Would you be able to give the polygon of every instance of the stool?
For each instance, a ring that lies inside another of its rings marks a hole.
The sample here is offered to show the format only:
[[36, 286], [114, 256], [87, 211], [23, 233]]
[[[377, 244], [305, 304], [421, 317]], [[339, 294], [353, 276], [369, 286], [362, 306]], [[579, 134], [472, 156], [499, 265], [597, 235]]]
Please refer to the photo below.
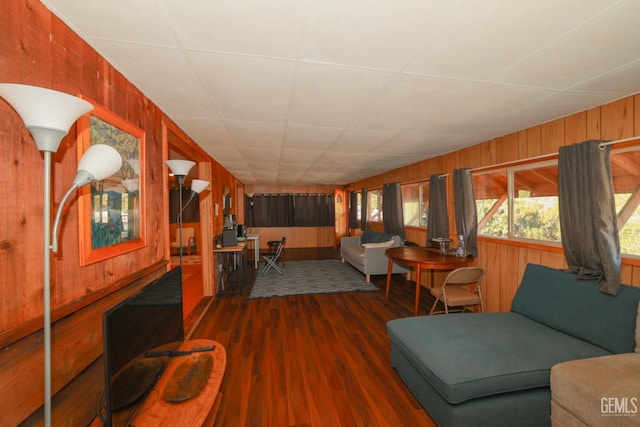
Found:
[[[277, 252], [277, 250], [281, 243], [281, 240], [273, 240], [267, 242], [268, 249], [269, 253], [273, 253]], [[281, 253], [279, 259], [282, 263], [283, 267], [285, 266], [284, 257], [284, 253]]]

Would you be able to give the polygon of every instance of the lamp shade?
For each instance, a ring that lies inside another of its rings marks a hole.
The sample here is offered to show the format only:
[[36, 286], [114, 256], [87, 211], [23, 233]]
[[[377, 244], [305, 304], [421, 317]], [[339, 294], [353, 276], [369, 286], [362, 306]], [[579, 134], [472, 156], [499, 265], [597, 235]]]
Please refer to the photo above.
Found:
[[174, 176], [187, 176], [190, 170], [195, 164], [195, 162], [187, 160], [168, 160], [164, 162], [170, 169]]
[[199, 194], [209, 186], [209, 181], [195, 179], [191, 181], [191, 190], [194, 192]]
[[73, 183], [79, 187], [95, 181], [102, 180], [116, 173], [122, 167], [122, 158], [119, 152], [114, 148], [105, 144], [96, 144], [89, 147], [83, 155], [79, 162], [76, 176]]
[[45, 88], [27, 85], [3, 83], [0, 87], [0, 94], [17, 112], [32, 135], [39, 151], [56, 152], [62, 139], [68, 132], [73, 123], [80, 117], [94, 108], [89, 102], [68, 94]]

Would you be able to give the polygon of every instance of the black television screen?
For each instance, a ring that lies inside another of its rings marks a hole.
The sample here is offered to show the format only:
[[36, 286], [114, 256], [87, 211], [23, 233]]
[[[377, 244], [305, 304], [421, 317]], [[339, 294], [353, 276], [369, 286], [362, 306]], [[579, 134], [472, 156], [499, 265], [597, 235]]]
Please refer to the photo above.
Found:
[[142, 403], [164, 370], [169, 360], [168, 357], [146, 357], [145, 353], [162, 350], [175, 350], [184, 339], [183, 321], [181, 268], [175, 268], [105, 313], [103, 319], [104, 354], [105, 370], [106, 408], [103, 422], [104, 426], [128, 426], [131, 418], [135, 415], [137, 406]]

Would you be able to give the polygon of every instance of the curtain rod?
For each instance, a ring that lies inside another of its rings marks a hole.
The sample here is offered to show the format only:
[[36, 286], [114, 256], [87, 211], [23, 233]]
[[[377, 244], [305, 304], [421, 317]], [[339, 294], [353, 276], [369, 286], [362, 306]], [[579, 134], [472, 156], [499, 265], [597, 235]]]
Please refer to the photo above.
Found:
[[[559, 152], [555, 152], [542, 155], [511, 161], [505, 162], [498, 164], [484, 166], [473, 168], [469, 168], [464, 172], [468, 173], [472, 171], [487, 169], [493, 169], [501, 167], [543, 159], [548, 159], [559, 155]], [[599, 146], [602, 150], [607, 146], [628, 142], [640, 139], [640, 136], [636, 136], [634, 137], [626, 138], [622, 139], [609, 141], [600, 143]]]

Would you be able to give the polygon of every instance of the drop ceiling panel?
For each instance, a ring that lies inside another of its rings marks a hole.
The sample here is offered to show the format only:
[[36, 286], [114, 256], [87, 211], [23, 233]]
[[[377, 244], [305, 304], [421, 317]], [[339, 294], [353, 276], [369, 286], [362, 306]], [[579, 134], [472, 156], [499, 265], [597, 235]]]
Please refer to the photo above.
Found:
[[425, 116], [437, 111], [445, 106], [455, 102], [470, 92], [480, 87], [482, 83], [462, 80], [427, 76], [402, 74], [395, 77], [379, 96], [374, 100], [369, 108], [358, 117], [354, 124], [355, 127], [361, 128], [401, 130], [409, 128], [421, 122]]
[[392, 78], [391, 74], [377, 71], [315, 64], [301, 64], [298, 71], [291, 103], [290, 121], [294, 123], [334, 127], [348, 126], [379, 94]]
[[365, 67], [382, 70], [396, 71], [402, 68], [413, 53], [422, 43], [425, 37], [423, 31], [417, 32], [410, 32], [400, 28], [390, 28], [385, 26], [383, 20], [378, 23], [364, 22], [360, 24], [348, 21], [346, 17], [342, 18], [334, 15], [321, 17], [310, 21], [302, 54], [304, 58], [309, 60], [334, 64], [346, 64], [359, 67]]
[[[126, 41], [136, 43], [161, 45], [169, 47], [179, 47], [179, 42], [172, 28], [171, 22], [157, 5], [156, 0], [112, 0], [108, 1], [90, 0], [81, 1], [73, 0], [57, 0], [53, 1], [42, 1], [47, 7], [84, 38], [99, 38]], [[102, 50], [103, 54], [112, 50]]]
[[154, 102], [211, 156], [246, 184], [344, 184], [580, 111], [640, 92], [640, 3], [636, 0], [548, 0], [526, 1], [484, 0], [193, 0], [186, 2], [175, 0], [44, 0], [45, 4]]
[[284, 148], [287, 150], [296, 151], [306, 149], [312, 151], [325, 149], [333, 143], [345, 130], [344, 128], [339, 128], [312, 126], [306, 126], [290, 124], [286, 128], [286, 133], [284, 141]]
[[[621, 5], [610, 9], [553, 43], [540, 50], [498, 77], [499, 81], [509, 83], [542, 87], [562, 90], [573, 87], [615, 69], [636, 61], [640, 55], [640, 4], [636, 2], [625, 2]], [[606, 21], [607, 31], [602, 32]]]
[[98, 48], [109, 52], [107, 58], [110, 62], [127, 64], [127, 69], [122, 73], [137, 86], [143, 89], [144, 94], [167, 107], [163, 109], [170, 117], [184, 116], [189, 117], [195, 115], [219, 118], [216, 108], [197, 73], [193, 68], [187, 55], [181, 49], [109, 40], [105, 39], [94, 40], [94, 45]]
[[467, 2], [455, 12], [432, 39], [417, 54], [407, 67], [406, 71], [443, 76], [452, 76], [464, 79], [487, 81], [497, 74], [553, 41], [562, 34], [572, 30], [581, 24], [593, 14], [598, 13], [610, 5], [611, 1], [601, 0], [587, 2], [546, 0], [533, 2], [492, 0], [473, 0]]
[[305, 170], [309, 168], [311, 163], [320, 157], [324, 151], [316, 151], [311, 148], [304, 149], [291, 149], [283, 150], [282, 153], [280, 163], [283, 166], [290, 164], [296, 164], [300, 166], [298, 168]]
[[201, 76], [222, 117], [230, 119], [244, 120], [275, 121], [285, 122], [287, 116], [295, 63], [286, 61], [234, 55], [201, 53], [193, 53], [192, 56], [198, 67], [198, 72]]
[[158, 0], [162, 7], [171, 18], [176, 32], [185, 48], [197, 51], [235, 52], [245, 54], [296, 59], [304, 31], [304, 20], [307, 2], [296, 0], [283, 0], [275, 1], [263, 0], [229, 1], [193, 0], [186, 1]]
[[284, 134], [284, 124], [278, 123], [255, 122], [239, 121], [227, 121], [227, 127], [232, 137], [240, 149], [253, 148], [257, 148], [281, 151]]

